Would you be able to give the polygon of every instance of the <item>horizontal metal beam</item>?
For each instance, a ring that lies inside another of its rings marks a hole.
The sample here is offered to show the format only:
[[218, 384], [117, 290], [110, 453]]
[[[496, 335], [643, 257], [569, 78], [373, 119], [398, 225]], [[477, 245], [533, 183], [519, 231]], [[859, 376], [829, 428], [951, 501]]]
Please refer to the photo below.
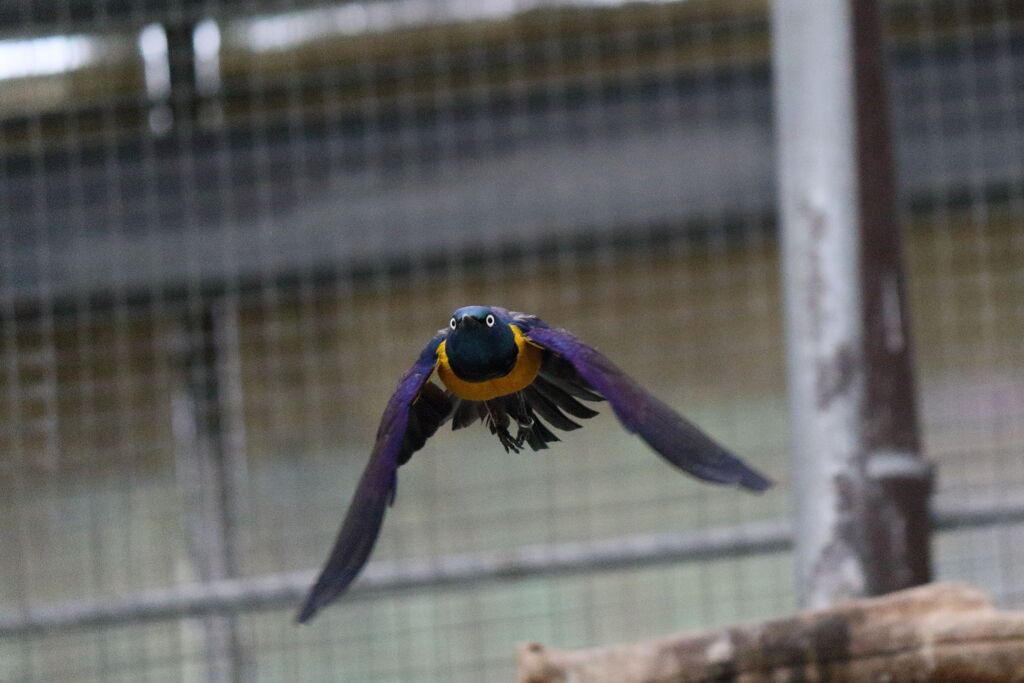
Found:
[[[791, 521], [783, 519], [683, 532], [639, 535], [594, 541], [531, 545], [509, 550], [438, 557], [372, 562], [344, 600], [357, 600], [405, 590], [469, 586], [490, 581], [533, 578], [672, 563], [719, 559], [789, 551], [792, 547]], [[142, 591], [123, 598], [81, 600], [0, 612], [0, 637], [44, 635], [75, 629], [253, 611], [295, 608], [315, 578], [314, 571], [301, 571]], [[932, 513], [936, 530], [951, 531], [1024, 521], [1024, 493], [995, 501], [946, 503]]]
[[[527, 578], [673, 562], [690, 561], [782, 551], [790, 547], [790, 522], [778, 520], [684, 532], [642, 535], [583, 542], [531, 545], [509, 550], [435, 557], [372, 562], [344, 599], [351, 600], [403, 590], [470, 585], [493, 580]], [[122, 598], [72, 601], [0, 613], [0, 638], [21, 635], [42, 635], [64, 630], [167, 619], [296, 607], [316, 577], [313, 571], [306, 571], [254, 577], [230, 579], [144, 591]]]
[[1005, 524], [1024, 522], [1024, 490], [1007, 495], [1000, 495], [997, 499], [977, 500], [963, 500], [952, 502], [944, 502], [932, 510], [932, 523], [936, 531], [953, 531]]

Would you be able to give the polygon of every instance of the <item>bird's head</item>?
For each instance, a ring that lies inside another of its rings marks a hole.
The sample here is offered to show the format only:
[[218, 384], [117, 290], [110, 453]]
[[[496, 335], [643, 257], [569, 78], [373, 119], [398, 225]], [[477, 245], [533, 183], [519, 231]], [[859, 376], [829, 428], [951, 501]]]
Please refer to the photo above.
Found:
[[503, 315], [486, 306], [469, 306], [456, 309], [449, 322], [449, 329], [446, 342], [446, 353], [452, 370], [461, 380], [478, 382], [504, 376], [513, 369], [518, 351], [513, 331]]

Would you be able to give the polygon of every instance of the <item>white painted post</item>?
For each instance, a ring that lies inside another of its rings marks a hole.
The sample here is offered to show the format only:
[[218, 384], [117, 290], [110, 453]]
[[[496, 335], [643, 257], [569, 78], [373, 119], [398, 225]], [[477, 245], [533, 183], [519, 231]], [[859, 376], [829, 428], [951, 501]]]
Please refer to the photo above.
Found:
[[786, 303], [789, 380], [793, 426], [794, 471], [799, 520], [796, 531], [798, 589], [804, 607], [820, 607], [841, 598], [865, 594], [865, 572], [856, 547], [839, 531], [854, 492], [842, 489], [860, 454], [860, 410], [864, 393], [859, 261], [852, 53], [848, 0], [776, 0], [773, 6], [776, 119], [780, 173], [783, 271]]

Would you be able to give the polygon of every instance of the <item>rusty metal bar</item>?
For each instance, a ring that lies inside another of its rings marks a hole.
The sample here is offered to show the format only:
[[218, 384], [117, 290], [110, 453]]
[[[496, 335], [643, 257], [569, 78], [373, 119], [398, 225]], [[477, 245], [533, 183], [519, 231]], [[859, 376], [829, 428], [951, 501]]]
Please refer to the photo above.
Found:
[[896, 174], [890, 129], [882, 23], [877, 0], [851, 0], [854, 56], [854, 80], [861, 247], [863, 324], [866, 389], [862, 420], [868, 499], [866, 510], [867, 593], [874, 596], [931, 581], [930, 522], [928, 508], [932, 485], [932, 470], [921, 454], [913, 374], [911, 327], [907, 312], [901, 234], [896, 201]]
[[781, 184], [782, 245], [797, 504], [797, 580], [803, 606], [814, 608], [840, 600], [907, 587], [928, 579], [929, 568], [927, 504], [931, 472], [919, 455], [913, 387], [894, 199], [895, 189], [883, 79], [877, 11], [872, 0], [776, 0], [773, 5], [775, 92]]

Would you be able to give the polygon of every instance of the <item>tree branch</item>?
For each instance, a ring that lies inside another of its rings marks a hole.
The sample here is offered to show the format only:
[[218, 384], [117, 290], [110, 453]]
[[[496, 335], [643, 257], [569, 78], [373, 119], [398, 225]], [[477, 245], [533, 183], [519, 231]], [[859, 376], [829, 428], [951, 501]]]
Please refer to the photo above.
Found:
[[683, 683], [703, 681], [735, 681], [753, 683], [783, 680], [991, 681], [1024, 679], [1024, 612], [998, 612], [985, 595], [967, 585], [941, 582], [878, 597], [846, 602], [827, 609], [802, 613], [788, 618], [742, 625], [718, 631], [582, 650], [559, 650], [535, 643], [519, 647], [519, 683], [618, 683], [624, 681], [651, 683]]

